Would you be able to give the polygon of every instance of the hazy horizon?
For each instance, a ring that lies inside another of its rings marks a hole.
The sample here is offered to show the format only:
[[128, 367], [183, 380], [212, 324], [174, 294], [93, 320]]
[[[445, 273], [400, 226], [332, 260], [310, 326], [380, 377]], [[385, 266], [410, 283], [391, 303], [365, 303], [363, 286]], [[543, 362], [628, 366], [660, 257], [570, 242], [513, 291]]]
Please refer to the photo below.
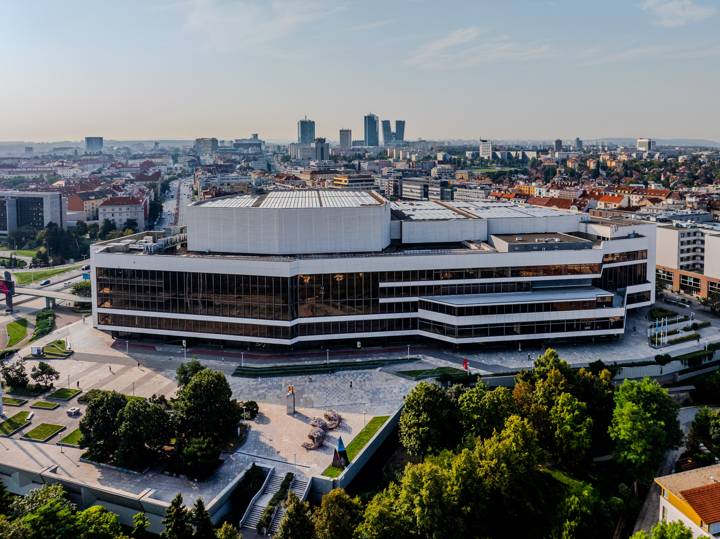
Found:
[[647, 136], [658, 139], [703, 139], [720, 142], [720, 126], [716, 93], [720, 85], [720, 3], [716, 0], [649, 0], [573, 2], [569, 0], [491, 2], [482, 0], [450, 0], [441, 5], [429, 0], [368, 1], [361, 3], [325, 0], [181, 0], [108, 2], [38, 0], [7, 5], [0, 21], [0, 60], [5, 76], [0, 99], [0, 140], [33, 142], [70, 141], [96, 134], [114, 140], [186, 140], [207, 136], [230, 140], [256, 132], [265, 140], [293, 140], [297, 121], [306, 114], [317, 122], [317, 135], [336, 140], [339, 128], [352, 128], [354, 139], [362, 138], [362, 116], [370, 111], [385, 119], [406, 119], [408, 139], [436, 140], [485, 138], [511, 140], [598, 139]]

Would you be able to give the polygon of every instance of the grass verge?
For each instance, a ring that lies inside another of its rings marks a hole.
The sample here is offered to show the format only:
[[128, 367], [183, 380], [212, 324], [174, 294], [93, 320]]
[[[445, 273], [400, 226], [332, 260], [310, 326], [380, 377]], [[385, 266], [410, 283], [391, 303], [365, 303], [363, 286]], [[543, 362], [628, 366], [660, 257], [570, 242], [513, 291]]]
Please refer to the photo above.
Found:
[[81, 393], [81, 389], [65, 388], [60, 388], [55, 391], [46, 397], [46, 398], [59, 400], [68, 401], [76, 396]]
[[21, 411], [1, 423], [0, 424], [0, 436], [9, 436], [31, 423], [28, 419], [30, 412], [26, 411]]
[[56, 403], [44, 401], [37, 401], [33, 403], [32, 403], [30, 407], [32, 408], [49, 410], [53, 410], [59, 407], [61, 405], [58, 403]]
[[27, 330], [28, 320], [21, 318], [7, 324], [6, 329], [8, 337], [7, 347], [11, 347], [25, 339], [27, 335]]
[[82, 439], [82, 434], [80, 429], [76, 428], [67, 435], [61, 439], [58, 443], [61, 444], [77, 447], [79, 447]]
[[[350, 442], [346, 447], [348, 458], [351, 463], [367, 444], [370, 440], [385, 423], [389, 418], [389, 416], [375, 416], [367, 424]], [[331, 465], [322, 472], [322, 475], [333, 478], [337, 477], [345, 470]]]
[[36, 281], [41, 281], [66, 272], [74, 270], [82, 266], [82, 263], [70, 266], [66, 266], [59, 268], [51, 268], [34, 271], [18, 272], [14, 273], [14, 279], [19, 286], [24, 286]]
[[19, 398], [13, 397], [3, 396], [2, 399], [3, 405], [8, 406], [14, 406], [16, 407], [24, 405], [27, 401], [27, 400]]
[[23, 435], [22, 437], [28, 439], [41, 442], [47, 441], [66, 428], [62, 425], [46, 423], [42, 423]]

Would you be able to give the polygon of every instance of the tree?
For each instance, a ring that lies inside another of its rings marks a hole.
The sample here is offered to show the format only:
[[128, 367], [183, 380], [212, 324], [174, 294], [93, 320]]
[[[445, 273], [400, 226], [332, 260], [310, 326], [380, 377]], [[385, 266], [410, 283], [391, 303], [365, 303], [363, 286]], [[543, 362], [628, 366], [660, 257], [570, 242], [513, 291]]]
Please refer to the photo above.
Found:
[[79, 426], [82, 433], [82, 447], [87, 447], [90, 458], [102, 462], [111, 462], [120, 444], [119, 431], [121, 420], [121, 414], [127, 402], [126, 397], [116, 392], [104, 392], [89, 401], [83, 417], [80, 422]]
[[641, 531], [637, 532], [631, 536], [631, 539], [693, 539], [693, 532], [680, 521], [667, 522], [663, 521], [657, 523], [652, 529], [649, 534], [645, 531]]
[[180, 388], [173, 403], [173, 409], [176, 417], [178, 429], [178, 437], [187, 440], [194, 438], [206, 438], [212, 440], [223, 441], [228, 439], [235, 433], [240, 417], [239, 409], [231, 400], [232, 392], [224, 374], [210, 369], [204, 369], [194, 375], [187, 384]]
[[492, 390], [483, 389], [479, 391], [469, 390], [460, 398], [460, 414], [464, 429], [470, 434], [484, 438], [491, 436], [496, 431], [501, 431], [504, 427], [506, 419], [517, 411], [512, 393], [508, 388], [498, 387]]
[[276, 539], [312, 539], [314, 536], [314, 529], [310, 509], [308, 503], [301, 501], [291, 490], [285, 502], [286, 511], [280, 523], [276, 532], [273, 536]]
[[106, 239], [112, 231], [116, 230], [116, 226], [114, 222], [107, 219], [104, 219], [100, 226], [98, 235], [100, 239]]
[[196, 437], [184, 441], [179, 449], [182, 461], [186, 469], [186, 473], [191, 477], [198, 479], [202, 479], [210, 475], [217, 465], [221, 447], [217, 439], [213, 437]]
[[412, 525], [409, 514], [398, 507], [397, 502], [400, 496], [400, 488], [396, 483], [391, 483], [388, 488], [375, 495], [368, 503], [363, 514], [363, 520], [356, 529], [356, 536], [360, 539], [408, 539], [413, 536]]
[[127, 219], [123, 228], [132, 230], [133, 232], [137, 232], [138, 230], [138, 223], [136, 219]]
[[115, 458], [118, 464], [135, 469], [144, 467], [151, 461], [171, 436], [170, 419], [165, 409], [159, 404], [148, 399], [134, 399], [128, 401], [118, 417], [119, 424], [118, 433], [119, 443]]
[[[0, 515], [4, 515], [9, 513], [11, 505], [13, 498], [7, 489], [3, 481], [0, 481]], [[0, 537], [2, 537], [1, 533]]]
[[199, 497], [195, 503], [190, 517], [194, 530], [192, 537], [196, 539], [215, 539], [216, 536], [213, 527], [209, 514], [205, 507], [203, 500]]
[[554, 443], [554, 451], [562, 463], [572, 466], [576, 465], [584, 459], [591, 443], [592, 420], [587, 414], [586, 405], [569, 393], [562, 393], [550, 410], [549, 419], [553, 431]]
[[88, 226], [86, 222], [84, 221], [77, 221], [73, 231], [77, 236], [84, 236], [88, 234]]
[[98, 505], [94, 505], [76, 514], [76, 520], [80, 539], [116, 539], [121, 535], [122, 531], [117, 515]]
[[71, 288], [73, 294], [83, 297], [90, 297], [92, 293], [91, 281], [87, 280], [82, 280], [73, 284]]
[[54, 381], [58, 380], [60, 376], [59, 372], [49, 364], [41, 361], [37, 366], [33, 366], [30, 376], [36, 383], [43, 387], [51, 387]]
[[629, 467], [633, 472], [636, 479], [645, 479], [650, 478], [668, 449], [679, 446], [682, 439], [682, 433], [678, 420], [678, 405], [669, 397], [668, 392], [653, 380], [646, 378], [640, 381], [625, 380], [615, 394], [615, 406], [609, 435], [616, 444], [616, 454], [619, 462]]
[[242, 539], [242, 536], [237, 528], [228, 522], [226, 520], [216, 531], [216, 535], [217, 539]]
[[192, 360], [180, 364], [176, 370], [176, 378], [179, 386], [185, 386], [192, 378], [196, 374], [206, 368], [195, 358], [190, 359]]
[[51, 499], [31, 512], [24, 514], [17, 519], [19, 524], [29, 532], [23, 539], [44, 539], [51, 537], [54, 539], [76, 539], [81, 536], [79, 527], [72, 506], [59, 499]]
[[413, 388], [406, 398], [404, 407], [400, 419], [400, 438], [401, 442], [409, 454], [422, 457], [455, 446], [459, 438], [460, 431], [457, 409], [444, 390], [437, 385], [425, 382], [421, 382]]
[[3, 362], [0, 366], [0, 374], [2, 374], [4, 380], [7, 385], [14, 388], [23, 388], [27, 387], [29, 381], [23, 358], [19, 358], [12, 362]]
[[313, 520], [316, 539], [332, 539], [344, 537], [351, 538], [354, 530], [361, 521], [362, 506], [359, 500], [351, 497], [342, 489], [334, 489], [323, 497], [320, 505], [313, 514]]
[[147, 531], [150, 525], [150, 521], [144, 512], [139, 512], [133, 515], [133, 524], [132, 537], [135, 539], [147, 539], [150, 535], [148, 531]]
[[66, 492], [60, 484], [46, 484], [39, 488], [33, 489], [24, 496], [18, 497], [13, 500], [10, 510], [10, 515], [16, 517], [36, 511], [40, 507], [50, 502], [57, 502], [61, 505], [65, 506], [74, 511], [74, 506], [69, 501]]
[[179, 492], [172, 500], [170, 505], [166, 511], [165, 518], [163, 519], [164, 531], [160, 534], [161, 539], [191, 539], [193, 536], [193, 530], [191, 525], [190, 516], [187, 510], [183, 504], [183, 500], [182, 496]]

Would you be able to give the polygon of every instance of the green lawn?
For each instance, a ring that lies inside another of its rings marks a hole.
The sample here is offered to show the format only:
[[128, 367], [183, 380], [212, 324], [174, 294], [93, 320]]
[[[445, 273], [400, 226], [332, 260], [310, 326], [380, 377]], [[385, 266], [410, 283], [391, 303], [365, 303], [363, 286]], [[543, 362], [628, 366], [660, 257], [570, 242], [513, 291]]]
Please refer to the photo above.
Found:
[[30, 407], [33, 408], [44, 409], [49, 410], [53, 410], [59, 407], [61, 405], [58, 403], [56, 403], [44, 401], [37, 401], [33, 403], [32, 403]]
[[11, 347], [25, 339], [27, 335], [27, 327], [28, 323], [27, 319], [21, 318], [11, 322], [6, 326], [6, 330], [8, 337], [7, 347]]
[[30, 414], [31, 413], [27, 411], [21, 411], [1, 423], [0, 424], [0, 436], [8, 436], [31, 422], [27, 419]]
[[28, 438], [36, 441], [45, 442], [54, 436], [65, 428], [63, 425], [44, 423], [39, 424], [39, 425], [23, 435], [24, 438]]
[[5, 406], [20, 406], [24, 405], [27, 401], [28, 400], [13, 397], [3, 396], [2, 401]]
[[81, 390], [77, 389], [69, 388], [60, 388], [47, 396], [47, 398], [68, 401], [75, 397], [77, 395], [81, 393]]
[[41, 281], [52, 277], [78, 268], [82, 266], [82, 264], [71, 265], [58, 268], [50, 268], [34, 271], [14, 272], [14, 279], [19, 286], [27, 285], [35, 281]]
[[17, 256], [34, 257], [35, 255], [38, 251], [38, 249], [22, 249], [18, 250], [15, 250], [14, 253]]
[[[352, 440], [346, 447], [348, 456], [350, 463], [358, 455], [376, 433], [385, 423], [389, 418], [389, 416], [375, 416], [367, 424]], [[343, 468], [338, 468], [331, 465], [323, 471], [322, 475], [333, 478], [337, 477], [343, 472]]]
[[79, 447], [80, 443], [82, 439], [82, 434], [79, 428], [77, 428], [61, 439], [58, 443], [72, 446]]

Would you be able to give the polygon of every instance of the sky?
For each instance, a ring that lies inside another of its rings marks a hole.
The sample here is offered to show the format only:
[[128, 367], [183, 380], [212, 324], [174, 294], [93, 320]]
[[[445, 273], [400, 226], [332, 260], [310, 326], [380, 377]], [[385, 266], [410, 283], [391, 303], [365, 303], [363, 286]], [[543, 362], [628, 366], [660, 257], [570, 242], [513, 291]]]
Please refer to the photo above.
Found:
[[112, 139], [189, 139], [199, 137], [240, 138], [256, 132], [265, 140], [290, 140], [297, 136], [297, 120], [306, 115], [317, 122], [316, 135], [336, 140], [340, 128], [353, 128], [353, 138], [362, 138], [362, 116], [370, 111], [385, 119], [406, 119], [406, 139], [554, 139], [618, 137], [702, 138], [720, 141], [720, 0], [227, 0], [5, 0], [0, 15], [0, 140], [31, 141], [78, 140], [89, 134]]

